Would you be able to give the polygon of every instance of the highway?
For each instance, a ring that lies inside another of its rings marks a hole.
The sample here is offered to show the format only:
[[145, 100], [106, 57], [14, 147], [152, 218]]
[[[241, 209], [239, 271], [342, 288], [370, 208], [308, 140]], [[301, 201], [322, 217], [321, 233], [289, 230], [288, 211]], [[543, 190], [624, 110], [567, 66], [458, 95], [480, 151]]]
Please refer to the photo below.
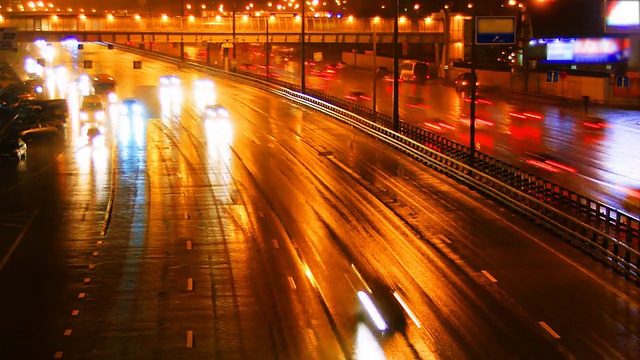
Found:
[[[262, 91], [217, 78], [213, 87], [202, 75], [146, 58], [140, 71], [130, 68], [135, 56], [88, 43], [75, 60], [60, 47], [52, 66], [63, 65], [68, 73], [51, 83], [62, 82], [72, 110], [64, 139], [29, 142], [29, 159], [18, 165], [4, 164], [0, 200], [0, 292], [0, 353], [9, 358], [92, 358], [354, 359], [640, 358], [639, 289], [557, 238], [460, 185], [333, 120]], [[124, 116], [117, 103], [111, 106], [104, 136], [90, 143], [78, 125], [77, 63], [93, 59], [92, 73], [109, 73], [116, 78], [118, 99], [133, 98], [150, 104], [148, 88], [156, 88], [161, 107], [150, 106], [139, 116]], [[406, 328], [381, 336], [366, 320], [355, 292], [370, 290], [378, 302], [400, 295], [411, 311], [389, 311], [388, 325]], [[229, 115], [204, 119], [205, 105], [221, 104]], [[175, 74], [180, 80], [161, 85], [160, 77]]]
[[[487, 91], [481, 88], [476, 109], [476, 143], [482, 152], [621, 210], [640, 216], [640, 208], [624, 206], [629, 193], [640, 189], [640, 156], [633, 145], [640, 140], [640, 125], [636, 111], [591, 106], [585, 116], [582, 105], [564, 106]], [[469, 98], [438, 81], [430, 81], [427, 85], [400, 83], [400, 117], [405, 121], [465, 145], [469, 145]], [[357, 69], [325, 69], [323, 63], [316, 66], [308, 65], [307, 87], [371, 108], [372, 104], [373, 72]], [[392, 116], [392, 83], [381, 76], [377, 78], [377, 110], [382, 113]], [[238, 53], [238, 63], [241, 71], [264, 74], [264, 54]], [[286, 68], [279, 64], [271, 70], [277, 79], [299, 84], [299, 64], [291, 60]], [[198, 57], [199, 47], [187, 46], [185, 51], [191, 59], [206, 61], [205, 56]], [[221, 63], [220, 53], [214, 52], [210, 61]], [[169, 54], [177, 55], [177, 53], [162, 49]]]

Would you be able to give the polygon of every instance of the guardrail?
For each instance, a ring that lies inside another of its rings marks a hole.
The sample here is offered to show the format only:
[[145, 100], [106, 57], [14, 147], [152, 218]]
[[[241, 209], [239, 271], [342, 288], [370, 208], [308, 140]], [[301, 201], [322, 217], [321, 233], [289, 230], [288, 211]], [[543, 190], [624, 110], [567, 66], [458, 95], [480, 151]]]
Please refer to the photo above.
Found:
[[[0, 27], [14, 27], [21, 31], [43, 31], [50, 32], [73, 31], [102, 32], [144, 32], [148, 33], [177, 32], [196, 32], [229, 33], [233, 32], [233, 22], [231, 17], [177, 17], [155, 18], [116, 17], [112, 18], [87, 16], [73, 17], [40, 17], [28, 18], [24, 17], [14, 18], [7, 17], [0, 20]], [[381, 33], [393, 33], [393, 19], [343, 18], [322, 18], [308, 17], [306, 21], [305, 31], [309, 33], [371, 33], [375, 31]], [[269, 33], [301, 33], [302, 20], [298, 17], [283, 18], [279, 17], [272, 18], [262, 17], [238, 17], [235, 23], [236, 33], [263, 33], [267, 31], [267, 21]], [[399, 23], [399, 33], [443, 33], [444, 28], [442, 19], [429, 18], [419, 19], [407, 19]]]
[[272, 79], [260, 78], [255, 75], [232, 73], [194, 62], [181, 62], [173, 57], [117, 45], [119, 49], [187, 66], [206, 73], [259, 87], [294, 100], [345, 122], [390, 145], [421, 162], [500, 201], [520, 213], [551, 230], [621, 273], [630, 280], [639, 283], [638, 268], [640, 260], [639, 243], [640, 221], [623, 212], [553, 183], [477, 151], [472, 166], [468, 147], [407, 123], [401, 123], [400, 132], [396, 133], [391, 130], [392, 119], [388, 115], [377, 113], [374, 120], [372, 109], [313, 90], [307, 90], [306, 94], [300, 93], [300, 86]]

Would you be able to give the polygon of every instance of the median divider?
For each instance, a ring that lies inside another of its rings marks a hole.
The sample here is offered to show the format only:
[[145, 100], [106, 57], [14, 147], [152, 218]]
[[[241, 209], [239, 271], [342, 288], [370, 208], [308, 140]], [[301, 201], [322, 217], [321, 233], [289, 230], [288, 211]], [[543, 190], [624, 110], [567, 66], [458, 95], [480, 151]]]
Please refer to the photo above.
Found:
[[391, 130], [392, 120], [388, 115], [375, 112], [375, 118], [372, 109], [309, 88], [304, 95], [298, 85], [247, 73], [229, 72], [199, 63], [183, 61], [166, 55], [117, 44], [112, 44], [118, 49], [161, 60], [215, 76], [229, 79], [266, 90], [326, 114], [350, 125], [438, 171], [499, 201], [519, 213], [546, 227], [613, 268], [635, 283], [640, 283], [638, 266], [640, 261], [639, 242], [640, 221], [624, 212], [555, 184], [480, 152], [475, 151], [475, 158], [471, 159], [468, 147], [413, 125], [402, 122], [398, 133]]

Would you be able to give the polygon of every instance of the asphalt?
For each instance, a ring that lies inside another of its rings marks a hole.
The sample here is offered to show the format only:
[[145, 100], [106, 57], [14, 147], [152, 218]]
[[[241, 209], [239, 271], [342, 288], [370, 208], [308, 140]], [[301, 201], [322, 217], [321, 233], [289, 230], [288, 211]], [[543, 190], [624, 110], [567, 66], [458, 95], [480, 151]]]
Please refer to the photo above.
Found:
[[[447, 359], [640, 358], [638, 288], [557, 238], [447, 178], [433, 172], [340, 123], [269, 94], [225, 80], [215, 79], [215, 95], [194, 90], [193, 81], [203, 76], [145, 58], [142, 71], [129, 67], [136, 56], [88, 44], [78, 60], [94, 58], [94, 73], [111, 73], [118, 81], [117, 93], [121, 99], [141, 95], [140, 86], [159, 86], [159, 76], [177, 74], [182, 85], [164, 89], [158, 116], [134, 118], [117, 115], [117, 106], [111, 109], [104, 143], [85, 144], [85, 136], [77, 126], [77, 109], [73, 110], [65, 138], [57, 143], [47, 139], [29, 144], [29, 157], [22, 165], [4, 165], [0, 195], [0, 259], [8, 259], [0, 265], [0, 354], [9, 359], [63, 358], [68, 359], [159, 359], [206, 358], [239, 359], [442, 358]], [[405, 331], [380, 335], [364, 324], [355, 291], [364, 290], [371, 287], [375, 301], [382, 302], [394, 291], [404, 297], [420, 326], [406, 315], [386, 318], [392, 323], [406, 322]], [[229, 112], [229, 118], [202, 119], [202, 104], [221, 103]], [[56, 60], [72, 71], [73, 61], [63, 54]]]

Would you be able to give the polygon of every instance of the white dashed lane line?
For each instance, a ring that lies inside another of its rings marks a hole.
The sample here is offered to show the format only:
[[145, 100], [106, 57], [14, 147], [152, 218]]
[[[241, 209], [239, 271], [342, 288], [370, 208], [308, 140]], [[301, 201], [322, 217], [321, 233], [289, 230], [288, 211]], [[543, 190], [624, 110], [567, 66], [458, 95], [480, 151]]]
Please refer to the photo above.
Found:
[[272, 241], [274, 248], [279, 249], [280, 247], [280, 246], [277, 240], [275, 239], [272, 240]]
[[186, 347], [189, 348], [193, 348], [194, 343], [193, 340], [194, 340], [193, 331], [189, 330], [191, 331], [187, 331], [186, 338]]
[[187, 240], [186, 243], [186, 249], [188, 250], [192, 250], [193, 248], [192, 242], [191, 240]]
[[293, 290], [297, 289], [297, 287], [294, 280], [291, 276], [288, 276], [288, 280], [290, 285]]
[[542, 321], [539, 322], [539, 323], [550, 335], [556, 339], [560, 339], [561, 338], [560, 335], [555, 332], [546, 322]]
[[192, 291], [194, 288], [194, 283], [192, 278], [188, 278], [187, 283], [187, 289], [188, 291]]
[[499, 282], [488, 272], [486, 270], [482, 270], [481, 273], [485, 275], [488, 279], [494, 283], [495, 283]]

